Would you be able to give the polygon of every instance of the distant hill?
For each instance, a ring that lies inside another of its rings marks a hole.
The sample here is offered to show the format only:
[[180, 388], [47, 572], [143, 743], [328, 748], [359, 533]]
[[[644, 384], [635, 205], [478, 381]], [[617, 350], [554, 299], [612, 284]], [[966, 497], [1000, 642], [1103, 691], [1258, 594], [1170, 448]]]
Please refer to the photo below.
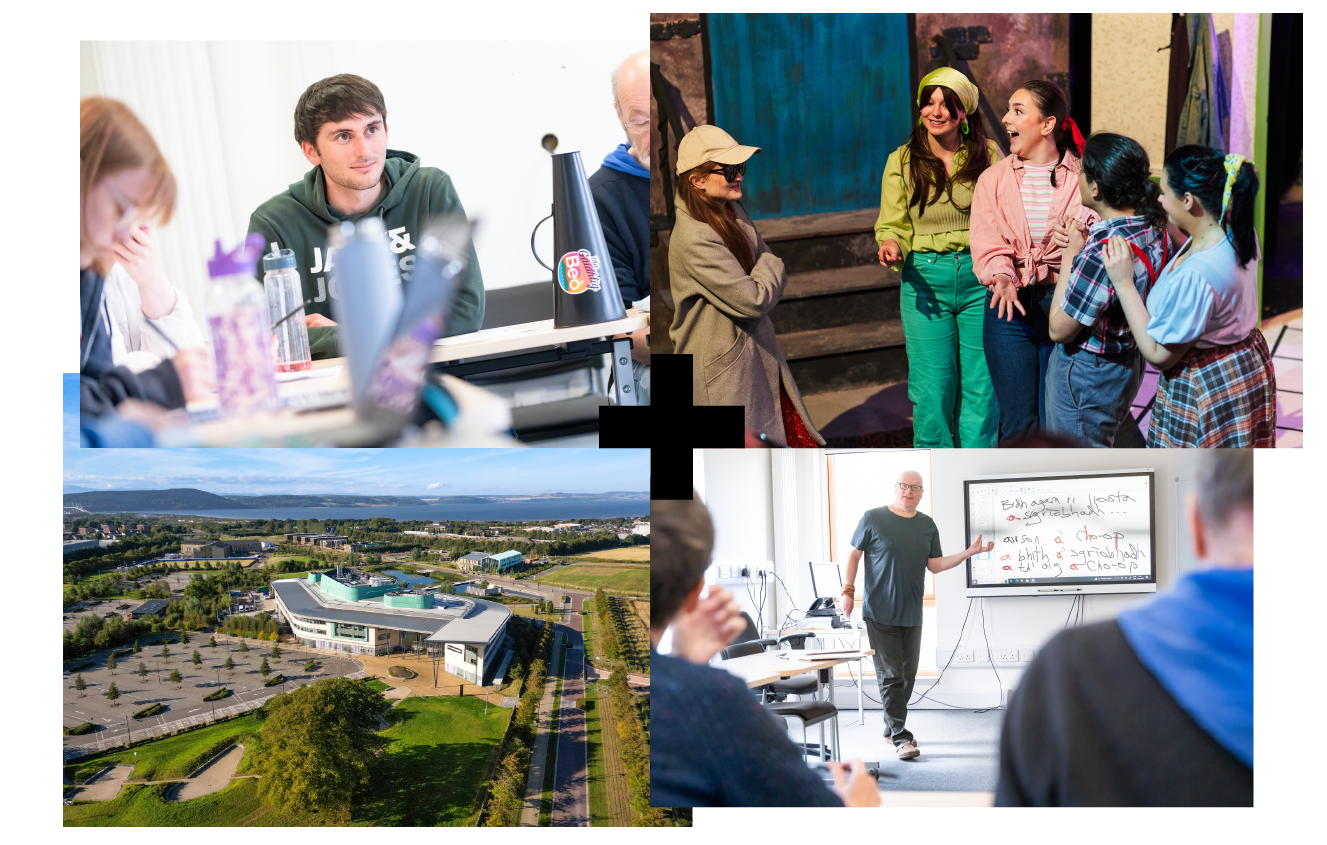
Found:
[[233, 500], [192, 488], [178, 488], [165, 490], [111, 491], [67, 493], [63, 498], [65, 505], [76, 505], [88, 511], [104, 513], [150, 510], [169, 510], [200, 509], [213, 510], [238, 508], [250, 506]]
[[63, 485], [63, 493], [67, 494], [72, 493], [93, 492], [97, 492], [92, 488], [87, 488], [74, 485], [67, 485]]
[[178, 488], [166, 490], [101, 491], [72, 491], [64, 493], [64, 505], [76, 505], [90, 512], [109, 513], [166, 510], [170, 511], [243, 509], [333, 507], [417, 506], [435, 504], [479, 504], [524, 501], [614, 499], [647, 500], [649, 492], [616, 492], [600, 494], [568, 494], [562, 493], [516, 496], [456, 496], [425, 500], [417, 497], [397, 496], [306, 494], [250, 495], [222, 496], [191, 488]]

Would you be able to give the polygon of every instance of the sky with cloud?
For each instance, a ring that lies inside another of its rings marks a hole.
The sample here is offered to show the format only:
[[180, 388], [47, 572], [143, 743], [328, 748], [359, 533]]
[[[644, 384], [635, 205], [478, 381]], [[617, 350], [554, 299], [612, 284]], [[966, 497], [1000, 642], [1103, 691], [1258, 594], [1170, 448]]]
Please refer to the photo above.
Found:
[[649, 451], [644, 449], [496, 449], [481, 450], [411, 449], [80, 449], [78, 443], [78, 377], [66, 376], [64, 386], [65, 411], [63, 429], [64, 451], [63, 484], [96, 490], [195, 488], [218, 494], [344, 494], [432, 496], [629, 492], [649, 491]]

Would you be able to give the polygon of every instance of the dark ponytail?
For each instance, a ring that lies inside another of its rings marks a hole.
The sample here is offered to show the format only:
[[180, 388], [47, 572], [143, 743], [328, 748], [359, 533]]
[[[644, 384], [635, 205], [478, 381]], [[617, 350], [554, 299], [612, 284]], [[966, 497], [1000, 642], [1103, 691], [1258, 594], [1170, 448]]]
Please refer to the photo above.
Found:
[[1051, 136], [1059, 152], [1055, 167], [1051, 171], [1051, 185], [1057, 187], [1056, 170], [1062, 162], [1066, 150], [1074, 146], [1072, 133], [1065, 124], [1068, 116], [1067, 100], [1062, 90], [1054, 83], [1043, 80], [1031, 80], [1018, 87], [1029, 92], [1043, 118], [1055, 117], [1056, 122]]
[[1150, 177], [1150, 161], [1145, 151], [1136, 140], [1118, 134], [1102, 132], [1094, 134], [1085, 144], [1082, 157], [1082, 171], [1089, 182], [1096, 182], [1104, 202], [1113, 209], [1133, 207], [1136, 214], [1144, 217], [1149, 226], [1164, 229], [1166, 225], [1166, 216], [1159, 203], [1159, 187]]
[[[1221, 214], [1226, 179], [1225, 154], [1218, 150], [1200, 145], [1185, 145], [1174, 150], [1165, 160], [1165, 172], [1170, 189], [1177, 197], [1187, 193], [1195, 196], [1205, 211], [1215, 217]], [[1231, 241], [1241, 269], [1258, 256], [1254, 215], [1255, 203], [1260, 180], [1254, 162], [1246, 160], [1240, 167], [1232, 188], [1230, 202], [1224, 218], [1220, 222]]]

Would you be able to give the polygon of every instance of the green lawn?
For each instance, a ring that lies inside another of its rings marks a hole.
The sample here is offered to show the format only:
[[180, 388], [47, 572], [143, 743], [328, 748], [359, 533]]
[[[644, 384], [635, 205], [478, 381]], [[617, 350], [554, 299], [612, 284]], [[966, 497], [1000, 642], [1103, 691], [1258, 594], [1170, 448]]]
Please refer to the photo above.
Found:
[[644, 567], [578, 566], [574, 565], [539, 579], [541, 583], [592, 591], [601, 587], [607, 591], [635, 595], [649, 595], [649, 569]]
[[380, 693], [393, 688], [380, 680], [373, 678], [364, 681], [364, 685], [369, 689]]
[[[259, 724], [254, 715], [246, 716], [201, 728], [184, 734], [150, 742], [129, 750], [120, 749], [73, 762], [65, 767], [66, 774], [75, 782], [80, 782], [108, 765], [117, 764], [136, 765], [130, 779], [148, 780], [187, 776], [192, 769], [203, 762], [199, 757], [225, 737], [251, 733], [259, 729]], [[246, 743], [246, 760], [252, 750]]]
[[393, 724], [381, 735], [393, 741], [384, 758], [374, 767], [372, 787], [352, 810], [352, 824], [399, 826], [472, 826], [477, 818], [475, 801], [513, 711], [490, 705], [486, 717], [484, 701], [474, 698], [406, 698], [386, 715]]
[[598, 707], [598, 695], [594, 685], [587, 684], [586, 693], [586, 710], [587, 740], [589, 809], [591, 826], [610, 826], [610, 821], [606, 771], [600, 714]]
[[319, 824], [317, 817], [302, 817], [276, 811], [261, 802], [257, 795], [257, 780], [250, 778], [234, 780], [231, 785], [220, 792], [183, 802], [165, 800], [163, 796], [170, 784], [130, 785], [123, 788], [120, 795], [112, 801], [77, 803], [64, 808], [64, 826], [289, 826]]

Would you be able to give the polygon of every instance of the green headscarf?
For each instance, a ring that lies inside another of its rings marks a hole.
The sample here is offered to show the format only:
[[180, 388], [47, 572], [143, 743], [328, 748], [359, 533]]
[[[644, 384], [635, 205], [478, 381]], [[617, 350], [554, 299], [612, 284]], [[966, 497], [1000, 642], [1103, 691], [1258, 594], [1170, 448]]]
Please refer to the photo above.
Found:
[[978, 102], [979, 92], [977, 86], [959, 71], [948, 67], [941, 67], [929, 73], [921, 80], [917, 95], [919, 107], [924, 105], [921, 101], [921, 96], [926, 87], [932, 85], [944, 86], [955, 92], [965, 113], [970, 114], [975, 114], [978, 108]]

